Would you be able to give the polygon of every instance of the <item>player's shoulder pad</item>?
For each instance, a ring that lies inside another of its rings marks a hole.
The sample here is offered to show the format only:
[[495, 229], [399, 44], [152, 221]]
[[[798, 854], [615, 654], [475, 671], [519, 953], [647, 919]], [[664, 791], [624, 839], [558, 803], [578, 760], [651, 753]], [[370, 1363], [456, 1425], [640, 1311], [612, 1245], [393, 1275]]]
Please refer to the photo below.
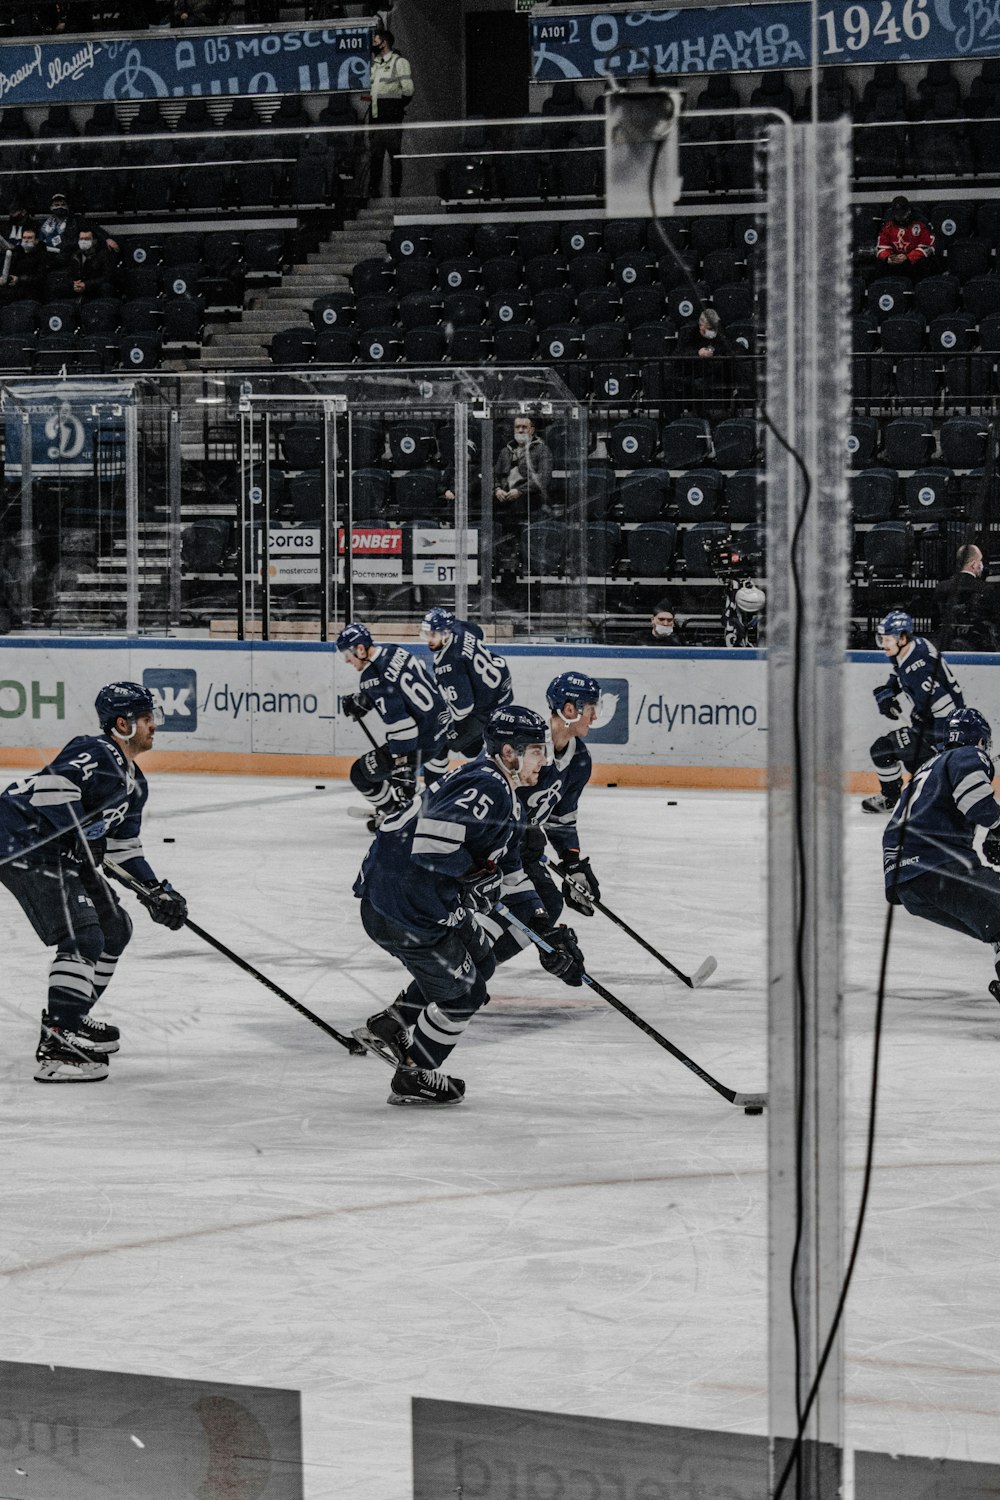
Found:
[[121, 748], [106, 735], [83, 735], [72, 738], [63, 748], [59, 756], [75, 757], [86, 752], [102, 767], [119, 771], [124, 775], [128, 768], [128, 760]]

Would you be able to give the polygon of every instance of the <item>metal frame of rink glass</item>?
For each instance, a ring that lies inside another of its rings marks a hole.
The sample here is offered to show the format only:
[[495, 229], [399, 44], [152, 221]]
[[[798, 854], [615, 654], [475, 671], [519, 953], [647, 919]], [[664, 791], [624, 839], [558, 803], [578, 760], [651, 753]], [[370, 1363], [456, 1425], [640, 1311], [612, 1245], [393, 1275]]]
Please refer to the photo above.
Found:
[[[366, 1050], [361, 1043], [340, 1033], [262, 973], [193, 921], [187, 916], [182, 924], [271, 991], [346, 1049], [353, 1056], [365, 1057]], [[103, 869], [125, 887], [140, 896], [147, 893], [148, 887], [133, 877], [120, 866], [105, 856], [102, 862]]]
[[[603, 999], [668, 1052], [705, 1083], [730, 1103], [743, 1108], [746, 1114], [761, 1115], [768, 1102], [766, 1093], [743, 1093], [729, 1089], [636, 1014], [599, 982], [584, 971], [581, 980]], [[553, 947], [519, 919], [502, 903], [498, 903], [494, 910], [544, 952], [553, 952]]]

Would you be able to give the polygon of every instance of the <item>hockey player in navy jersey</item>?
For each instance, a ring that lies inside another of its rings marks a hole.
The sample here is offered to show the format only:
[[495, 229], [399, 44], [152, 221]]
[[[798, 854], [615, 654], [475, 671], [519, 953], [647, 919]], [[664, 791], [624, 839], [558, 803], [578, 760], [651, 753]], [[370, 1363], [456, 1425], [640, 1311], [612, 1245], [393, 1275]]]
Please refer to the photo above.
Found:
[[[579, 800], [591, 776], [592, 760], [584, 741], [598, 715], [601, 692], [598, 682], [587, 674], [569, 670], [552, 679], [546, 691], [553, 756], [540, 770], [536, 784], [517, 791], [527, 819], [521, 845], [522, 866], [542, 901], [552, 924], [558, 921], [564, 902], [580, 915], [593, 916], [593, 899], [600, 899], [600, 885], [588, 858], [582, 856], [577, 821]], [[523, 950], [529, 940], [494, 914], [479, 918], [495, 941], [494, 956], [500, 964]], [[562, 865], [565, 876], [561, 891], [553, 880], [545, 857], [547, 835]]]
[[152, 748], [159, 711], [149, 690], [132, 682], [115, 682], [101, 689], [95, 704], [102, 734], [74, 737], [42, 771], [16, 781], [0, 794], [0, 881], [17, 899], [42, 943], [57, 950], [51, 964], [34, 1077], [41, 1082], [98, 1082], [109, 1074], [107, 1056], [119, 1050], [119, 1029], [89, 1014], [111, 980], [120, 957], [132, 934], [131, 921], [98, 868], [105, 852], [149, 888], [139, 898], [156, 921], [175, 930], [184, 924], [187, 902], [166, 882], [159, 882], [143, 853], [139, 830], [148, 787], [136, 758]]
[[486, 726], [484, 751], [478, 758], [455, 769], [419, 799], [384, 821], [365, 859], [354, 889], [361, 902], [362, 923], [372, 940], [403, 964], [413, 980], [387, 1009], [374, 1015], [353, 1034], [373, 1051], [396, 1066], [388, 1103], [444, 1105], [463, 1099], [465, 1083], [440, 1071], [476, 1011], [488, 1000], [487, 985], [495, 966], [489, 939], [473, 918], [477, 910], [489, 910], [500, 898], [547, 942], [551, 951], [537, 950], [543, 967], [574, 987], [582, 984], [583, 958], [570, 927], [554, 926], [520, 865], [519, 846], [524, 815], [516, 791], [534, 787], [546, 753], [546, 722], [531, 710], [513, 704], [498, 711]]
[[914, 618], [904, 611], [895, 610], [886, 615], [876, 634], [877, 643], [893, 666], [887, 681], [873, 691], [880, 713], [891, 719], [899, 719], [904, 711], [900, 698], [910, 705], [910, 725], [881, 735], [869, 748], [881, 785], [880, 792], [861, 801], [863, 810], [870, 813], [891, 812], [901, 794], [903, 770], [914, 773], [918, 766], [941, 746], [948, 718], [958, 709], [964, 707], [964, 697], [950, 669], [931, 642], [915, 634]]
[[493, 712], [511, 702], [513, 695], [509, 668], [503, 659], [485, 646], [480, 627], [457, 619], [452, 610], [437, 606], [426, 614], [421, 627], [421, 637], [427, 641], [433, 656], [435, 678], [450, 709], [452, 721], [449, 738], [452, 751], [470, 758], [479, 754], [483, 747], [483, 731]]
[[371, 832], [392, 811], [410, 801], [414, 794], [417, 774], [422, 769], [426, 781], [437, 780], [448, 768], [448, 733], [452, 716], [439, 688], [424, 664], [401, 645], [376, 645], [366, 625], [351, 622], [340, 632], [335, 646], [345, 661], [360, 674], [359, 691], [342, 699], [342, 710], [358, 721], [374, 709], [384, 723], [385, 743], [361, 756], [350, 768], [350, 781], [372, 806]]
[[[990, 866], [1000, 862], [1000, 806], [993, 793], [990, 725], [976, 709], [962, 708], [950, 717], [944, 748], [917, 771], [900, 796], [883, 837], [883, 862], [887, 899], [917, 916], [992, 945], [997, 976], [989, 985], [990, 992], [1000, 1002], [1000, 873]], [[974, 836], [981, 827], [987, 829], [982, 852], [991, 865], [983, 865], [973, 846]]]

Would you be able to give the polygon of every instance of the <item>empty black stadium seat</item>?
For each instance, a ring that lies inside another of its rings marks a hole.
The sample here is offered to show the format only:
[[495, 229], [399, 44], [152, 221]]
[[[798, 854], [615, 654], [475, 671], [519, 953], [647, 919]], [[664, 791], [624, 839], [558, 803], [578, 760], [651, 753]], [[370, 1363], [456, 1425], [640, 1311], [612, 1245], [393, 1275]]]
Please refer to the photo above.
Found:
[[358, 332], [352, 325], [343, 326], [319, 327], [316, 338], [315, 359], [317, 363], [330, 364], [348, 364], [353, 362], [358, 353]]
[[567, 280], [566, 266], [560, 260], [550, 255], [534, 256], [525, 262], [524, 269], [525, 284], [533, 294], [546, 289], [564, 286]]
[[400, 329], [393, 325], [386, 325], [363, 332], [359, 336], [359, 355], [362, 361], [374, 363], [394, 363], [402, 356], [402, 334]]
[[[443, 313], [443, 301], [440, 291], [409, 292], [400, 299], [397, 318], [405, 330], [419, 327], [428, 328], [440, 321]], [[375, 324], [394, 320], [390, 311], [389, 316], [374, 320]], [[361, 299], [362, 304], [370, 299]], [[385, 299], [379, 298], [375, 301], [381, 302]]]
[[764, 475], [754, 468], [743, 468], [728, 474], [725, 479], [725, 499], [726, 513], [730, 521], [742, 523], [755, 521], [760, 513], [764, 497]]
[[676, 545], [677, 527], [671, 522], [645, 522], [627, 533], [627, 553], [630, 572], [634, 578], [664, 579], [670, 575]]
[[979, 323], [986, 317], [1000, 313], [1000, 274], [992, 274], [970, 278], [962, 288], [962, 306], [974, 322]]
[[351, 275], [352, 284], [356, 297], [360, 298], [365, 295], [391, 292], [394, 274], [393, 262], [385, 257], [371, 257], [361, 261], [355, 266]]
[[555, 361], [560, 363], [578, 359], [582, 346], [582, 330], [576, 322], [553, 325], [542, 330], [539, 335], [539, 351], [541, 359]]
[[867, 468], [873, 463], [878, 440], [878, 424], [873, 418], [856, 416], [851, 420], [851, 428], [847, 441], [847, 449], [850, 466], [855, 469]]
[[894, 515], [897, 495], [898, 477], [894, 470], [882, 467], [871, 467], [854, 474], [850, 477], [850, 490], [853, 520], [857, 523], [873, 523], [889, 519]]
[[711, 300], [725, 326], [748, 319], [752, 316], [754, 308], [754, 295], [752, 287], [747, 283], [728, 283], [714, 287]]
[[664, 294], [661, 287], [640, 285], [627, 288], [621, 294], [621, 303], [623, 319], [633, 328], [645, 323], [658, 320], [664, 308]]
[[671, 477], [668, 470], [648, 467], [637, 470], [621, 479], [616, 492], [616, 501], [622, 520], [626, 522], [642, 522], [658, 518], [665, 510], [670, 497]]
[[471, 327], [483, 323], [486, 313], [486, 305], [484, 299], [478, 292], [463, 292], [446, 293], [443, 298], [442, 316], [445, 323], [458, 327]]
[[914, 471], [903, 480], [903, 490], [906, 513], [913, 520], [937, 520], [945, 518], [952, 514], [952, 475], [949, 469], [941, 467], [928, 467]]
[[611, 577], [616, 563], [621, 539], [621, 527], [615, 523], [601, 521], [589, 523], [586, 528], [586, 568], [588, 576], [599, 578]]
[[521, 534], [519, 550], [522, 568], [531, 576], [561, 576], [565, 570], [567, 542], [567, 528], [563, 522], [544, 521], [536, 523], [525, 528]]
[[600, 252], [602, 248], [602, 227], [599, 223], [589, 222], [570, 222], [559, 227], [559, 249], [568, 262], [573, 257]]
[[864, 561], [872, 576], [879, 578], [907, 578], [912, 570], [914, 554], [914, 534], [909, 522], [887, 521], [876, 524], [864, 537]]
[[431, 244], [428, 228], [421, 226], [406, 226], [393, 229], [388, 244], [390, 256], [397, 264], [405, 260], [426, 258], [431, 255]]
[[271, 360], [274, 364], [289, 367], [310, 363], [315, 354], [316, 334], [313, 327], [282, 330], [273, 336], [270, 345]]
[[380, 518], [384, 513], [389, 499], [390, 487], [390, 476], [386, 470], [372, 467], [358, 467], [349, 473], [349, 488], [351, 508], [354, 520], [370, 521]]
[[682, 535], [682, 552], [687, 576], [693, 578], [707, 578], [715, 576], [709, 554], [726, 535], [728, 527], [720, 522], [705, 521], [697, 523], [687, 528]]
[[494, 350], [496, 362], [511, 364], [525, 363], [532, 359], [536, 351], [538, 340], [537, 326], [532, 322], [522, 324], [494, 327]]
[[395, 518], [403, 522], [414, 522], [433, 514], [438, 507], [440, 495], [443, 488], [441, 471], [429, 468], [418, 468], [394, 477], [391, 482], [391, 510]]
[[440, 362], [446, 356], [448, 343], [445, 328], [440, 324], [423, 326], [406, 327], [403, 334], [403, 355], [406, 362], [414, 364], [431, 364]]
[[426, 468], [436, 456], [437, 448], [436, 430], [432, 421], [414, 419], [390, 424], [387, 431], [391, 468], [396, 469], [407, 469]]
[[615, 469], [638, 469], [648, 467], [657, 452], [659, 445], [659, 426], [653, 418], [639, 417], [617, 423], [612, 428], [606, 441], [608, 455]]
[[585, 355], [592, 360], [617, 360], [624, 357], [628, 348], [628, 330], [624, 324], [611, 322], [597, 324], [583, 328], [583, 346]]
[[937, 356], [924, 354], [899, 356], [896, 362], [895, 373], [895, 393], [901, 400], [914, 403], [931, 404], [936, 400], [938, 383]]
[[988, 433], [988, 423], [976, 417], [954, 416], [944, 421], [940, 429], [939, 438], [942, 462], [952, 469], [969, 469], [977, 467], [985, 462]]
[[917, 283], [914, 289], [914, 303], [916, 308], [925, 319], [929, 320], [942, 315], [952, 313], [958, 308], [962, 287], [956, 276], [947, 274], [927, 277]]
[[886, 426], [884, 434], [884, 455], [887, 465], [897, 469], [913, 469], [927, 466], [934, 449], [934, 434], [927, 421], [900, 417], [892, 420]]
[[401, 298], [409, 293], [430, 291], [437, 285], [437, 267], [431, 258], [415, 258], [398, 262], [396, 266], [394, 281], [395, 293]]
[[716, 464], [722, 469], [733, 469], [748, 468], [753, 464], [758, 445], [757, 425], [753, 418], [728, 418], [716, 424], [712, 433]]
[[714, 455], [709, 423], [704, 418], [684, 417], [665, 424], [661, 433], [661, 445], [665, 467], [672, 470], [692, 468], [703, 464]]
[[723, 491], [723, 476], [715, 469], [693, 469], [676, 479], [674, 489], [674, 500], [680, 520], [712, 520], [720, 510]]
[[520, 261], [508, 256], [491, 258], [481, 265], [480, 283], [487, 296], [500, 292], [517, 290], [522, 284], [522, 271]]
[[522, 290], [496, 293], [487, 300], [487, 316], [494, 328], [510, 325], [527, 323], [531, 318], [531, 303], [526, 292]]
[[986, 274], [992, 269], [992, 248], [989, 239], [976, 236], [965, 239], [954, 239], [947, 245], [946, 268], [963, 283], [971, 278]]
[[925, 347], [926, 328], [923, 316], [915, 312], [891, 315], [882, 318], [880, 323], [881, 347], [886, 353], [904, 353], [917, 352]]
[[482, 268], [480, 262], [471, 256], [443, 260], [438, 263], [438, 284], [444, 291], [453, 292], [478, 290], [481, 282]]
[[489, 361], [493, 352], [493, 330], [489, 327], [481, 324], [476, 326], [459, 326], [454, 328], [449, 345], [448, 352], [451, 362], [456, 365], [474, 366]]
[[928, 330], [928, 347], [935, 350], [941, 349], [949, 353], [967, 350], [973, 346], [975, 330], [969, 313], [961, 313], [940, 315], [931, 321]]
[[566, 287], [558, 287], [541, 290], [534, 294], [531, 305], [533, 319], [540, 329], [572, 321], [575, 313], [575, 299], [573, 293]]
[[161, 335], [157, 332], [125, 334], [119, 340], [119, 350], [122, 365], [130, 369], [155, 368], [159, 365], [162, 341]]
[[[397, 313], [397, 304], [395, 296], [389, 293], [359, 294], [355, 307], [355, 321], [360, 333], [395, 322]], [[418, 321], [425, 322], [434, 321], [428, 317], [420, 317]], [[416, 297], [428, 294], [411, 294]]]
[[578, 293], [576, 304], [576, 316], [585, 328], [603, 324], [616, 324], [621, 312], [621, 301], [617, 289], [609, 287], [583, 289]]
[[887, 317], [908, 311], [912, 296], [911, 289], [907, 281], [900, 277], [877, 278], [868, 286], [865, 298], [865, 305], [878, 319], [880, 323]]
[[348, 324], [353, 325], [355, 321], [355, 299], [353, 291], [335, 291], [315, 299], [312, 305], [311, 318], [315, 329], [338, 327]]

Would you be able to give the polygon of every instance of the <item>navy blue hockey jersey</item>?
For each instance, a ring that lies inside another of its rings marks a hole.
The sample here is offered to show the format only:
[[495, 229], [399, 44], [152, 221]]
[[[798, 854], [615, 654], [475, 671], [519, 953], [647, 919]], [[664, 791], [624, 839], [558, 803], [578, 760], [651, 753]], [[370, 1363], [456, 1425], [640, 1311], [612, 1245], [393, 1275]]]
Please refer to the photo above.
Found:
[[[887, 894], [896, 878], [900, 884], [937, 868], [960, 866], [968, 870], [981, 863], [972, 845], [977, 827], [991, 827], [1000, 822], [1000, 807], [992, 791], [993, 762], [983, 749], [972, 746], [958, 746], [936, 755], [921, 768], [903, 790], [883, 836], [883, 862]], [[899, 858], [898, 876], [893, 875]], [[904, 847], [899, 859], [901, 838]]]
[[577, 828], [577, 812], [580, 797], [591, 776], [592, 762], [589, 750], [582, 739], [574, 737], [563, 751], [541, 770], [535, 787], [519, 789], [519, 797], [525, 807], [531, 823], [545, 827], [551, 841], [563, 861], [579, 852], [580, 844]]
[[71, 740], [43, 770], [15, 781], [0, 792], [0, 857], [25, 855], [43, 860], [61, 852], [80, 853], [79, 828], [90, 839], [106, 837], [108, 855], [141, 880], [153, 882], [157, 879], [144, 856], [140, 840], [141, 816], [149, 790], [144, 774], [107, 736], [80, 736]]
[[521, 867], [519, 846], [524, 816], [508, 777], [487, 757], [481, 756], [452, 771], [419, 798], [383, 822], [367, 854], [354, 887], [354, 894], [369, 901], [382, 915], [416, 933], [432, 935], [461, 921], [465, 910], [463, 884], [490, 862], [502, 872], [501, 898], [525, 921], [542, 905]]
[[463, 726], [473, 720], [484, 726], [494, 711], [510, 703], [513, 698], [510, 672], [506, 662], [486, 647], [478, 627], [456, 620], [450, 630], [449, 642], [433, 653], [434, 675], [451, 712], [452, 719], [456, 726]]
[[965, 706], [964, 697], [947, 663], [939, 660], [937, 648], [925, 638], [917, 637], [896, 659], [886, 685], [910, 700], [911, 708], [911, 723], [915, 729], [925, 728], [933, 731], [933, 744], [943, 744], [946, 722], [956, 710]]
[[432, 675], [421, 661], [402, 646], [379, 646], [360, 675], [359, 690], [369, 698], [384, 723], [387, 746], [393, 754], [402, 755], [418, 752], [427, 757], [442, 753], [446, 747], [450, 718], [448, 707]]

